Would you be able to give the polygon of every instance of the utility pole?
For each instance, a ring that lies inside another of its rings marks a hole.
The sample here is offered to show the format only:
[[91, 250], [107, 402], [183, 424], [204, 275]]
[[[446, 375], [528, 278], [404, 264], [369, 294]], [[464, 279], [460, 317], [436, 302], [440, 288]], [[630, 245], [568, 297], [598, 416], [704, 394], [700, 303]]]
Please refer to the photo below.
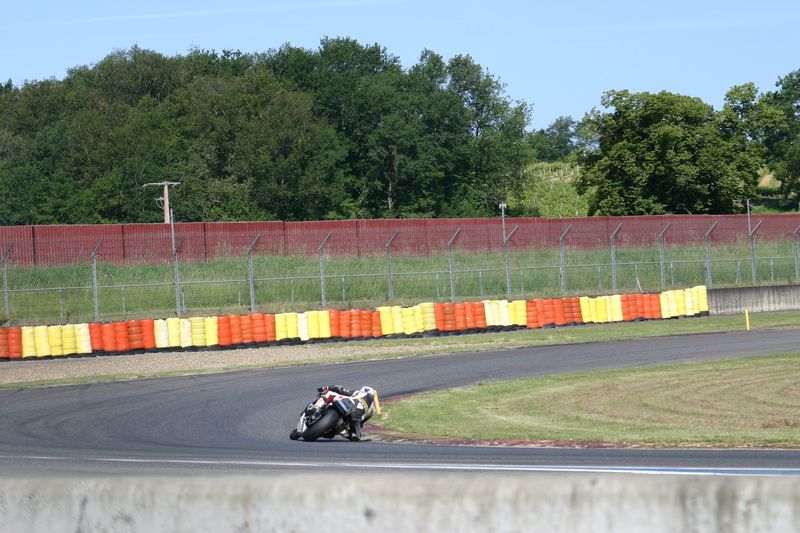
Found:
[[172, 220], [169, 199], [169, 188], [180, 185], [180, 182], [162, 181], [163, 182], [149, 183], [143, 184], [143, 188], [150, 186], [159, 186], [163, 187], [163, 195], [162, 200], [163, 204], [164, 224], [171, 224]]

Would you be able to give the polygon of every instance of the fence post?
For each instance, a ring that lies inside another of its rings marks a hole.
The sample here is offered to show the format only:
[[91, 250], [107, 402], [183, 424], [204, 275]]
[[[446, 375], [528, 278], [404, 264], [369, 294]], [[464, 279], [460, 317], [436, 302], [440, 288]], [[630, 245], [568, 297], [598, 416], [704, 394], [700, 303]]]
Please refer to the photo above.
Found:
[[9, 294], [8, 279], [8, 257], [15, 240], [11, 240], [6, 246], [3, 252], [2, 258], [3, 276], [3, 308], [6, 321], [10, 318]]
[[512, 296], [511, 286], [510, 265], [510, 261], [509, 252], [510, 242], [513, 235], [519, 228], [518, 224], [512, 230], [509, 234], [504, 237], [504, 246], [505, 264], [506, 274], [507, 296], [507, 300], [511, 302]]
[[250, 244], [247, 250], [248, 264], [248, 275], [250, 298], [250, 309], [252, 313], [256, 312], [254, 280], [253, 257], [253, 248], [261, 236], [261, 232], [258, 233]]
[[798, 252], [798, 240], [797, 236], [800, 229], [800, 225], [793, 231], [793, 247], [794, 251], [795, 273], [795, 281], [797, 282], [800, 277], [800, 258]]
[[706, 255], [706, 263], [705, 267], [706, 273], [706, 286], [711, 289], [712, 285], [711, 258], [711, 254], [710, 237], [712, 232], [718, 223], [715, 220], [705, 234], [704, 239], [705, 239]]
[[181, 237], [176, 244], [173, 245], [173, 255], [174, 277], [175, 288], [176, 304], [176, 313], [178, 317], [182, 317], [181, 289], [178, 256], [180, 247], [184, 239]]
[[616, 237], [623, 224], [624, 223], [619, 223], [619, 224], [612, 234], [610, 238], [611, 259], [612, 279], [612, 291], [616, 292], [617, 288], [617, 272], [616, 249]]
[[449, 272], [450, 288], [451, 302], [455, 302], [455, 289], [454, 268], [454, 264], [452, 250], [452, 245], [455, 240], [461, 231], [461, 227], [459, 226], [449, 241], [447, 246], [448, 248]]
[[93, 301], [93, 308], [95, 321], [99, 321], [99, 293], [97, 269], [97, 258], [98, 252], [105, 238], [101, 238], [97, 243], [93, 250], [91, 255], [92, 261], [92, 279]]
[[659, 246], [659, 254], [660, 276], [660, 288], [663, 290], [665, 287], [665, 235], [667, 231], [671, 224], [671, 222], [668, 222], [662, 231], [658, 236]]
[[755, 235], [763, 220], [759, 220], [755, 227], [754, 226], [750, 232], [749, 237], [751, 245], [751, 273], [752, 285], [756, 285], [756, 274], [755, 239]]
[[559, 239], [560, 267], [559, 273], [560, 275], [560, 290], [563, 296], [566, 292], [566, 278], [565, 255], [565, 248], [564, 244], [565, 238], [568, 233], [572, 228], [572, 224], [569, 224], [561, 235]]
[[399, 234], [399, 230], [395, 230], [395, 231], [389, 239], [386, 244], [387, 263], [388, 287], [388, 301], [393, 302], [394, 297], [393, 274], [393, 270], [391, 249], [391, 245], [393, 241], [397, 236]]
[[331, 236], [333, 232], [328, 232], [318, 248], [319, 258], [320, 283], [321, 285], [321, 302], [323, 308], [327, 306], [326, 297], [325, 275], [324, 262], [325, 245]]

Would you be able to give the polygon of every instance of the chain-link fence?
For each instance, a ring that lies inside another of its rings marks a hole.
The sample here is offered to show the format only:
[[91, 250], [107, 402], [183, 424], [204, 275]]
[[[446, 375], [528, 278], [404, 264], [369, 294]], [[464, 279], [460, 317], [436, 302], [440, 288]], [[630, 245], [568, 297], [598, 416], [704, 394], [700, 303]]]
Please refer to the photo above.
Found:
[[515, 299], [564, 295], [592, 295], [639, 291], [655, 291], [704, 284], [710, 287], [794, 283], [800, 278], [798, 251], [799, 215], [754, 217], [685, 216], [559, 219], [504, 219], [393, 220], [293, 223], [165, 224], [96, 226], [0, 228], [3, 314], [13, 324], [81, 322], [130, 318], [221, 314], [257, 310], [276, 312], [324, 307], [349, 308], [431, 301], [460, 301], [491, 298]]

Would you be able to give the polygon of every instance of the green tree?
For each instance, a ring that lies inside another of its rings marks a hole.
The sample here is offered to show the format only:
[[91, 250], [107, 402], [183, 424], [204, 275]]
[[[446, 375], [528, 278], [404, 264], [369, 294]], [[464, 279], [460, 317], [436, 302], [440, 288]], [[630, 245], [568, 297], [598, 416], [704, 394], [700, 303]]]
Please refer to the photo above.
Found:
[[750, 143], [756, 142], [741, 133], [747, 128], [734, 114], [737, 99], [730, 96], [727, 110], [720, 114], [699, 99], [670, 93], [631, 93], [627, 91], [610, 91], [603, 96], [601, 103], [609, 112], [592, 111], [584, 121], [583, 129], [590, 138], [585, 138], [580, 159], [582, 170], [579, 182], [581, 192], [594, 188], [595, 195], [590, 207], [590, 214], [617, 215], [676, 213], [735, 213], [755, 189], [758, 177], [758, 158]]

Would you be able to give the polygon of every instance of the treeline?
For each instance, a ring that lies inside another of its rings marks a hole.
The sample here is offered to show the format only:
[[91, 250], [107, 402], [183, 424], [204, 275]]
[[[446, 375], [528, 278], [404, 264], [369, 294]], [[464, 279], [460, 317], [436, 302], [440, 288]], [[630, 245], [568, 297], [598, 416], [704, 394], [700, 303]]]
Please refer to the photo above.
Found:
[[[603, 110], [593, 110], [580, 121], [563, 116], [547, 128], [529, 132], [531, 110], [527, 103], [511, 100], [500, 81], [466, 54], [447, 59], [427, 49], [409, 69], [379, 45], [364, 45], [348, 38], [323, 39], [316, 51], [288, 45], [263, 53], [196, 51], [172, 57], [135, 47], [111, 54], [95, 65], [72, 68], [64, 79], [0, 85], [0, 225], [60, 223], [155, 222], [163, 217], [154, 199], [160, 192], [142, 185], [167, 180], [182, 183], [170, 193], [176, 219], [183, 221], [498, 216], [498, 203], [507, 202], [511, 216], [569, 216], [573, 214], [722, 213], [741, 211], [744, 200], [753, 196], [760, 169], [768, 165], [782, 181], [785, 201], [795, 198], [800, 166], [800, 75], [796, 71], [779, 80], [776, 91], [760, 95], [752, 84], [731, 88], [723, 110], [716, 111], [698, 99], [680, 95], [612, 91], [603, 96]], [[535, 163], [545, 161], [580, 170], [578, 179], [553, 187]], [[568, 202], [547, 200], [567, 186]]]
[[428, 50], [407, 70], [379, 45], [363, 45], [349, 38], [324, 39], [317, 51], [287, 46], [261, 54], [194, 50], [184, 56], [170, 57], [138, 48], [113, 53], [95, 65], [71, 69], [63, 81], [49, 80], [27, 83], [18, 89], [8, 82], [0, 93], [0, 224], [138, 222], [161, 220], [154, 198], [158, 189], [142, 189], [142, 184], [167, 180], [182, 183], [171, 193], [176, 219], [184, 221], [221, 220], [298, 220], [395, 217], [492, 216], [531, 158], [525, 134], [530, 115], [527, 105], [510, 101], [500, 82], [466, 55], [447, 60]]

